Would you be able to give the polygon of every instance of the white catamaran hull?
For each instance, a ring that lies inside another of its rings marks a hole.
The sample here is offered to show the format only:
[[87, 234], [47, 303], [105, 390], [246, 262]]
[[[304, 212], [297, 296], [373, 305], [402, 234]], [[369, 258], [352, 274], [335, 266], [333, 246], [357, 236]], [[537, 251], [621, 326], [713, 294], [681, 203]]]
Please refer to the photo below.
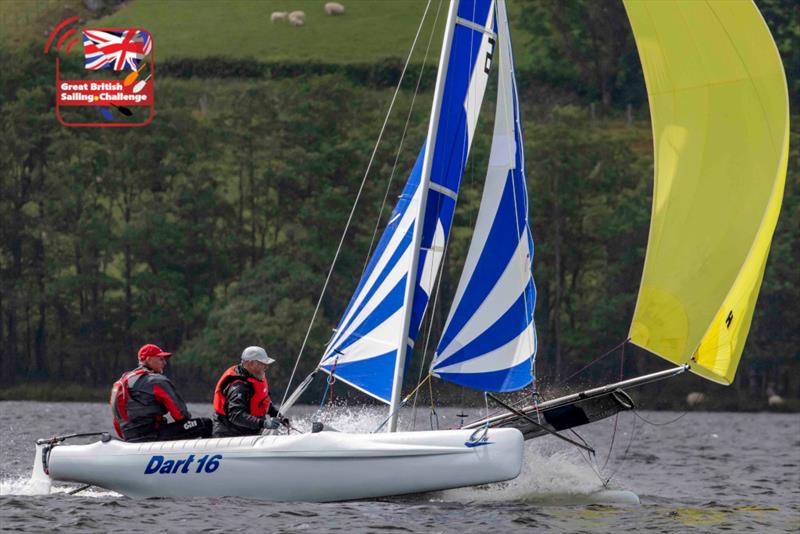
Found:
[[367, 434], [329, 433], [192, 440], [135, 444], [114, 440], [83, 445], [56, 445], [50, 451], [47, 467], [52, 480], [91, 484], [134, 497], [177, 496], [246, 496], [278, 501], [306, 501], [317, 502], [351, 500], [440, 490], [513, 479], [520, 473], [523, 451], [523, 436], [517, 429], [489, 429], [485, 441], [473, 440], [474, 430], [456, 430]]

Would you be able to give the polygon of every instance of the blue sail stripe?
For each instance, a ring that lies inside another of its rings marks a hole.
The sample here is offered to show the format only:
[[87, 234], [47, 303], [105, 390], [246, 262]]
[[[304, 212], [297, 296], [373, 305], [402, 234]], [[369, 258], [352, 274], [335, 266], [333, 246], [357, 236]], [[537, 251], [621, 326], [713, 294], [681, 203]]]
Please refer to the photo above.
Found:
[[531, 369], [531, 361], [528, 359], [513, 367], [496, 371], [483, 373], [442, 373], [438, 374], [439, 378], [470, 388], [486, 391], [501, 392], [514, 391], [527, 386], [532, 382]]
[[516, 232], [516, 222], [520, 222], [523, 229], [526, 221], [520, 219], [514, 211], [513, 191], [511, 185], [511, 180], [506, 180], [504, 189], [492, 227], [488, 234], [483, 250], [473, 272], [472, 276], [440, 342], [438, 352], [442, 352], [457, 335], [472, 316], [505, 270], [517, 247], [520, 237]]
[[[387, 226], [375, 250], [343, 315], [342, 320], [346, 319], [352, 307], [359, 299], [365, 285], [369, 280], [374, 270], [379, 263], [399, 226], [419, 185], [424, 152], [426, 144], [424, 142], [405, 187], [388, 221], [395, 221]], [[336, 343], [336, 339], [347, 328], [341, 322], [337, 328], [337, 334], [331, 342]]]
[[447, 358], [436, 362], [434, 370], [465, 361], [492, 351], [504, 345], [519, 336], [530, 324], [532, 317], [534, 297], [533, 284], [529, 284], [508, 310], [498, 317], [496, 321], [477, 337]]
[[[366, 306], [372, 302], [372, 298], [376, 294], [378, 290], [383, 288], [383, 284], [386, 279], [391, 273], [410, 245], [413, 235], [413, 223], [397, 247], [382, 271], [364, 297], [358, 307], [345, 324], [342, 325], [340, 332], [346, 332]], [[334, 344], [338, 350], [343, 350], [339, 344], [339, 340], [335, 340]], [[388, 293], [383, 299], [388, 298]]]
[[405, 274], [395, 285], [381, 302], [354, 330], [347, 338], [337, 345], [336, 350], [343, 352], [353, 343], [368, 335], [396, 312], [402, 305], [407, 277]]
[[354, 386], [388, 404], [391, 398], [391, 381], [386, 381], [384, 377], [393, 375], [397, 351], [393, 350], [368, 359], [346, 362], [337, 362], [334, 371], [333, 362], [322, 366], [329, 372], [333, 370], [334, 378], [340, 378]]

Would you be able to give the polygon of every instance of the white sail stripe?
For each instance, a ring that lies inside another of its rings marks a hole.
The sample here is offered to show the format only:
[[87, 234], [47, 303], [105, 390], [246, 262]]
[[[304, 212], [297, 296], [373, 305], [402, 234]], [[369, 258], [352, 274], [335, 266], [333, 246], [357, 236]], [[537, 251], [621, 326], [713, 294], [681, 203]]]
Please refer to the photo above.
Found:
[[515, 134], [511, 133], [505, 133], [496, 135], [493, 139], [490, 154], [490, 158], [489, 167], [502, 168], [505, 172], [515, 168], [516, 144]]
[[[350, 324], [338, 335], [333, 343], [329, 344], [324, 357], [328, 357], [338, 346], [342, 342], [347, 339], [361, 326], [361, 322], [371, 314], [384, 300], [387, 295], [407, 273], [411, 252], [409, 247], [404, 253], [384, 280], [379, 289], [375, 292], [367, 303]], [[374, 336], [370, 333], [361, 333], [372, 337]]]
[[396, 250], [414, 221], [416, 212], [413, 208], [419, 203], [419, 188], [417, 188], [392, 237], [384, 250], [382, 255], [363, 287], [362, 290], [348, 313], [342, 320], [342, 324], [346, 323], [361, 303], [363, 299], [370, 290], [378, 278]]
[[528, 246], [527, 230], [524, 232], [511, 258], [503, 272], [484, 300], [463, 327], [444, 349], [441, 354], [437, 354], [433, 365], [444, 360], [471, 342], [491, 326], [516, 302], [527, 287], [530, 279], [528, 270], [530, 250]]
[[[490, 155], [490, 165], [487, 173], [482, 200], [471, 243], [447, 322], [448, 326], [460, 302], [481, 256], [498, 209], [509, 171], [514, 168], [517, 146], [513, 110], [508, 101], [511, 91], [511, 74], [508, 69], [509, 63], [504, 54], [500, 54], [500, 74], [498, 82], [498, 100], [496, 108], [495, 128]], [[505, 165], [493, 165], [494, 162], [505, 161], [510, 162]], [[502, 42], [499, 43], [501, 51], [506, 49]]]
[[484, 192], [469, 251], [463, 267], [461, 276], [449, 313], [444, 331], [446, 332], [453, 315], [457, 309], [473, 275], [476, 267], [481, 257], [499, 207], [505, 183], [508, 177], [508, 171], [500, 169], [490, 169], [487, 173]]
[[[505, 5], [500, 5], [500, 22], [498, 29], [501, 37], [498, 46], [499, 69], [498, 84], [498, 95], [495, 122], [495, 132], [490, 158], [490, 167], [496, 163], [511, 170], [516, 168], [517, 142], [521, 139], [517, 139], [519, 132], [517, 128], [517, 116], [514, 109], [515, 83], [513, 72], [513, 61], [510, 43], [510, 39], [505, 12]], [[494, 143], [496, 139], [498, 143], [496, 147]], [[524, 175], [524, 165], [522, 171]]]
[[[419, 201], [419, 189], [418, 187], [392, 237], [379, 260], [347, 314], [342, 318], [340, 325], [347, 324], [350, 319], [356, 312], [364, 299], [382, 272], [415, 219], [416, 210], [414, 208]], [[390, 274], [383, 282], [383, 287], [375, 292], [372, 297], [372, 302], [364, 307], [370, 311], [374, 309], [386, 294], [401, 279], [396, 276], [399, 268], [405, 273], [410, 265], [409, 254], [411, 247], [409, 246], [397, 263]], [[326, 358], [332, 348], [353, 331], [359, 321], [355, 320], [350, 323], [349, 327], [337, 333], [328, 345], [325, 355]], [[389, 279], [394, 276], [393, 280]]]
[[532, 321], [517, 337], [500, 347], [481, 356], [435, 369], [436, 374], [447, 373], [484, 373], [498, 371], [513, 367], [530, 358], [534, 352], [535, 346]]
[[381, 305], [388, 294], [402, 279], [407, 273], [408, 266], [411, 250], [406, 250], [369, 300], [353, 319], [347, 327], [343, 330], [343, 334], [337, 339], [335, 344], [339, 344], [352, 334], [357, 329], [361, 326], [361, 323]]
[[[494, 46], [489, 43], [490, 36], [484, 33], [476, 58], [470, 78], [470, 82], [464, 102], [464, 108], [467, 119], [467, 128], [468, 134], [466, 150], [468, 156], [475, 130], [489, 76], [485, 71], [485, 59]], [[485, 31], [493, 34], [494, 20], [494, 0], [490, 7], [486, 22]]]
[[395, 313], [390, 316], [367, 335], [359, 339], [347, 347], [339, 357], [337, 365], [361, 361], [375, 357], [396, 349], [396, 338], [397, 332], [402, 326], [403, 314], [400, 308]]
[[[499, 43], [499, 55], [498, 98], [495, 115], [495, 126], [490, 155], [490, 162], [478, 217], [467, 257], [445, 327], [446, 332], [481, 259], [509, 176], [509, 171], [514, 168], [517, 148], [516, 129], [513, 107], [509, 101], [512, 96], [513, 82], [510, 67], [510, 48], [504, 38]], [[507, 33], [500, 27], [501, 37], [507, 37]], [[445, 349], [445, 353], [451, 353], [456, 349], [451, 345], [450, 350]], [[502, 16], [499, 20], [501, 27], [503, 22]], [[453, 341], [464, 334], [459, 333]]]
[[418, 281], [420, 287], [424, 290], [427, 295], [430, 295], [437, 275], [445, 243], [444, 230], [440, 220], [438, 218], [431, 249], [426, 253], [425, 262]]
[[[483, 96], [486, 91], [486, 85], [489, 80], [489, 76], [485, 70], [485, 59], [492, 47], [489, 43], [489, 37], [484, 35], [472, 70], [467, 95], [464, 99], [464, 111], [467, 115], [467, 137], [466, 156], [469, 156], [470, 147], [472, 146], [472, 140], [475, 136], [475, 128], [478, 123], [478, 115], [480, 115]], [[493, 20], [492, 15], [488, 19]]]

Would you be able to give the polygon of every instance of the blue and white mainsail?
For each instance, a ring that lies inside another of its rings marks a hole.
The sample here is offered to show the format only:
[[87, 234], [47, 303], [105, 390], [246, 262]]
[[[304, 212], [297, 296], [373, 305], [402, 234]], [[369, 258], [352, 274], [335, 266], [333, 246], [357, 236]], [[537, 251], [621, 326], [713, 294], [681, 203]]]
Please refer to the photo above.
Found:
[[451, 225], [457, 197], [485, 90], [495, 42], [494, 4], [493, 0], [463, 0], [452, 2], [447, 22], [428, 135], [405, 187], [353, 296], [324, 353], [319, 368], [354, 387], [384, 402], [390, 403], [398, 398], [406, 352], [412, 348], [434, 285]]
[[532, 365], [536, 350], [536, 335], [533, 319], [536, 291], [531, 271], [533, 246], [529, 225], [521, 123], [510, 36], [504, 2], [499, 0], [497, 17], [499, 58], [498, 97], [492, 146], [484, 191], [474, 233], [459, 283], [441, 339], [431, 366], [431, 372], [434, 376], [472, 388], [487, 391], [511, 391], [528, 385], [532, 379]]

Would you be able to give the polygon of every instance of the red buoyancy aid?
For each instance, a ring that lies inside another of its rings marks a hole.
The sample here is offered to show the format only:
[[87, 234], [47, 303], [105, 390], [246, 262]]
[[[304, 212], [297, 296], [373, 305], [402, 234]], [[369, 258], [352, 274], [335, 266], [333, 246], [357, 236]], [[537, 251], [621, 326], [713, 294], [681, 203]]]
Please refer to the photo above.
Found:
[[148, 369], [141, 367], [124, 374], [113, 384], [110, 397], [110, 404], [112, 409], [113, 421], [113, 425], [119, 437], [123, 437], [122, 431], [120, 425], [120, 421], [128, 421], [127, 404], [130, 397], [129, 393], [130, 387], [140, 376], [152, 372]]
[[270, 400], [268, 388], [268, 384], [266, 378], [259, 380], [252, 376], [246, 376], [237, 372], [238, 365], [234, 365], [224, 372], [216, 386], [214, 394], [213, 407], [216, 413], [222, 415], [227, 416], [225, 402], [226, 401], [225, 390], [229, 384], [237, 380], [247, 381], [252, 385], [254, 392], [250, 402], [250, 414], [254, 416], [261, 417], [266, 415], [270, 405]]

